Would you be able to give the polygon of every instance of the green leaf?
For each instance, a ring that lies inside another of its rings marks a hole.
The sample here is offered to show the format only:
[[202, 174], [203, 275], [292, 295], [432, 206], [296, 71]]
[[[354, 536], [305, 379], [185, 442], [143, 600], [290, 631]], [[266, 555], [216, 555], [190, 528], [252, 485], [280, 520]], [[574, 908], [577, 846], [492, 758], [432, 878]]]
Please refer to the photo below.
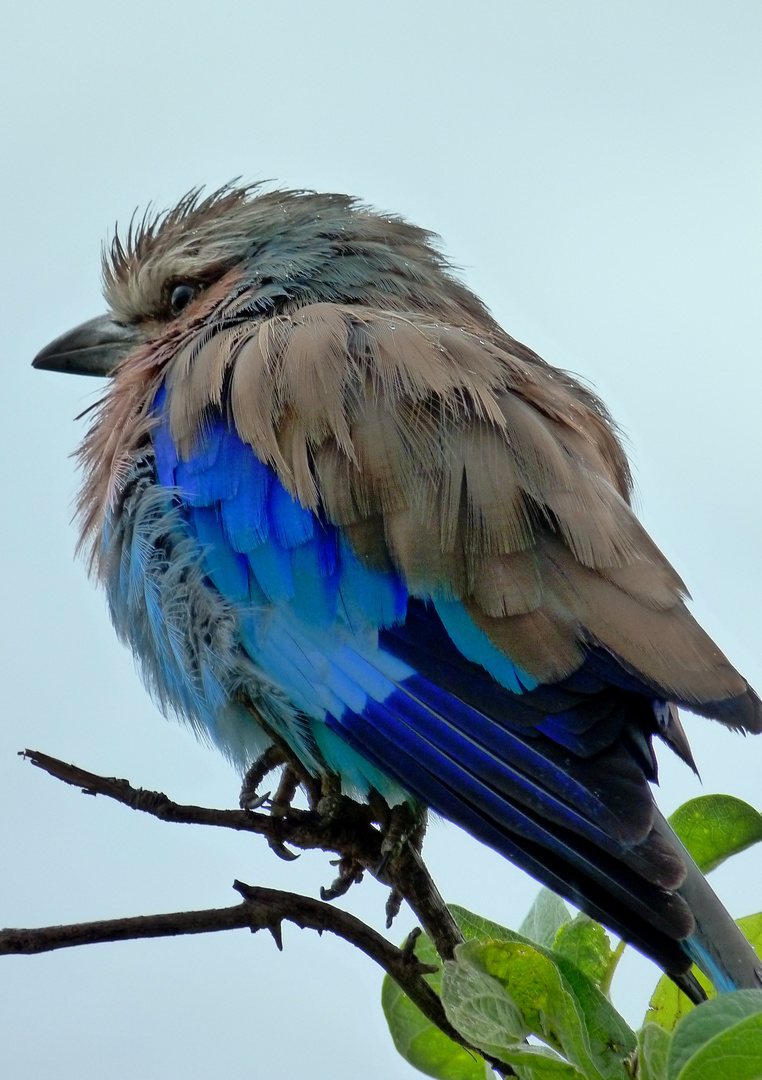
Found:
[[470, 911], [458, 905], [448, 905], [449, 910], [466, 940], [476, 940], [483, 941], [496, 940], [500, 941], [529, 940], [521, 934], [502, 925]]
[[[439, 1080], [485, 1080], [485, 1063], [481, 1057], [472, 1053], [453, 1041], [428, 1020], [411, 1000], [390, 977], [385, 976], [382, 990], [382, 1006], [396, 1048], [403, 1058], [420, 1071]], [[421, 962], [440, 966], [440, 960], [429, 938], [423, 933], [415, 943], [415, 953]], [[424, 977], [439, 994], [441, 985], [441, 971]]]
[[671, 825], [702, 871], [706, 873], [717, 867], [730, 856], [742, 851], [762, 840], [762, 814], [742, 800], [728, 795], [712, 794], [692, 799], [678, 808], [669, 819]]
[[[487, 1050], [481, 1039], [488, 1038], [490, 1051], [517, 1069], [522, 1077], [533, 1078], [581, 1075], [592, 1080], [622, 1080], [629, 1075], [624, 1063], [636, 1046], [635, 1036], [592, 982], [565, 957], [536, 945], [507, 930], [510, 940], [485, 942], [471, 941], [456, 948], [456, 961], [446, 964], [442, 988], [442, 1000], [451, 1023]], [[524, 1029], [544, 1040], [550, 1049], [537, 1056], [535, 1048], [514, 1041], [523, 1029], [512, 1023], [509, 1038], [492, 1022], [495, 1012], [496, 982], [521, 1011]], [[492, 978], [483, 984], [482, 995], [469, 996], [460, 989], [467, 978], [475, 986], [480, 976]], [[564, 1056], [572, 1070], [563, 1068], [563, 1059], [555, 1056], [553, 1050]], [[469, 975], [459, 970], [461, 966], [471, 968]], [[531, 1064], [526, 1055], [531, 1051], [533, 1055]]]
[[571, 913], [562, 899], [550, 889], [542, 888], [538, 893], [518, 932], [526, 938], [548, 948], [553, 946], [557, 933], [561, 927], [572, 919]]
[[[446, 1080], [483, 1080], [485, 1065], [482, 1058], [475, 1056], [451, 1040], [425, 1018], [421, 1012], [393, 980], [386, 976], [383, 983], [382, 1004], [394, 1043], [399, 1053], [411, 1064], [426, 1074]], [[485, 940], [511, 933], [505, 927], [462, 909], [450, 908], [465, 938], [481, 938]], [[415, 944], [415, 953], [422, 962], [440, 966], [439, 957], [427, 935], [422, 933]], [[436, 992], [440, 993], [441, 971], [433, 975], [425, 976]]]
[[502, 1059], [508, 1064], [513, 1066], [521, 1080], [587, 1080], [584, 1074], [580, 1073], [574, 1066], [560, 1058], [547, 1048], [533, 1045], [523, 1045], [519, 1047], [507, 1047], [502, 1053]]
[[[664, 975], [660, 979], [650, 1000], [644, 1023], [655, 1023], [668, 1032], [673, 1032], [681, 1020], [696, 1008], [688, 997], [682, 992], [668, 976]], [[709, 997], [716, 997], [716, 992], [712, 984], [702, 972], [694, 966], [692, 971]]]
[[453, 1041], [427, 1020], [414, 1004], [390, 978], [385, 976], [382, 994], [382, 1004], [386, 1018], [396, 1049], [407, 1062], [427, 1075], [442, 1080], [485, 1080], [485, 1063], [481, 1057], [470, 1052]]
[[542, 1064], [571, 1077], [576, 1072], [593, 1080], [602, 1080], [602, 1074], [595, 1068], [581, 1017], [574, 998], [553, 962], [528, 943], [494, 941], [486, 943], [472, 941], [455, 948], [455, 960], [445, 964], [442, 998], [449, 1019], [464, 1034], [503, 1060], [507, 1051], [515, 1063], [523, 1062], [527, 1052], [517, 1041], [528, 1033], [536, 1035], [578, 1069], [561, 1069], [563, 1062], [546, 1053]]
[[503, 1053], [504, 1064], [513, 1066], [521, 1080], [586, 1080], [585, 1075], [568, 1062], [563, 1062], [552, 1050], [548, 1050], [544, 1047], [527, 1047], [513, 1049], [509, 1046]]
[[525, 1038], [530, 1032], [519, 1008], [498, 980], [487, 972], [482, 964], [470, 962], [467, 952], [461, 957], [460, 950], [482, 947], [478, 942], [471, 942], [456, 949], [456, 960], [445, 963], [442, 988], [442, 998], [449, 1020], [464, 1038], [487, 1053], [500, 1057], [507, 1046]]
[[[553, 962], [531, 945], [518, 942], [470, 942], [455, 949], [457, 963], [466, 963], [484, 971], [505, 990], [515, 1004], [519, 1020], [523, 1019], [517, 1035], [534, 1034], [572, 1061], [577, 1059], [575, 1045], [581, 1034], [581, 1025], [573, 995], [566, 989], [562, 976]], [[448, 964], [445, 976], [445, 987], [450, 968]]]
[[[483, 1080], [486, 1065], [481, 1058], [473, 1056], [434, 1027], [388, 976], [384, 981], [382, 1003], [395, 1045], [403, 1057], [419, 1070], [442, 1080]], [[538, 952], [552, 960], [557, 966], [574, 998], [587, 1030], [595, 1033], [589, 1050], [597, 1071], [593, 1075], [615, 1080], [623, 1076], [621, 1063], [634, 1050], [636, 1037], [599, 989], [566, 957], [543, 947], [535, 946]], [[523, 1045], [517, 1050], [505, 1048], [501, 1057], [516, 1068], [523, 1080], [575, 1080], [579, 1072], [549, 1051]], [[449, 908], [466, 940], [518, 942], [527, 945], [534, 945], [520, 934], [458, 906]], [[424, 963], [439, 964], [438, 956], [426, 935], [421, 935], [416, 943], [416, 954]], [[439, 973], [425, 977], [436, 991], [440, 993], [441, 977]], [[497, 1005], [484, 999], [488, 1018], [482, 1023], [489, 1023], [489, 1008], [496, 1009]], [[513, 1060], [516, 1053], [522, 1054], [521, 1063]]]
[[598, 1068], [604, 1077], [618, 1078], [623, 1075], [622, 1062], [631, 1056], [636, 1047], [636, 1036], [606, 997], [590, 979], [566, 958], [557, 954], [557, 964], [578, 1004], [591, 1042], [591, 1052]]
[[558, 929], [553, 944], [553, 948], [571, 961], [591, 979], [596, 985], [600, 985], [607, 973], [612, 960], [613, 953], [608, 935], [603, 927], [598, 923], [581, 913], [572, 920], [565, 923]]
[[638, 1034], [639, 1048], [638, 1052], [639, 1070], [638, 1075], [641, 1080], [666, 1080], [666, 1062], [671, 1040], [669, 1033], [655, 1023], [647, 1023]]
[[758, 1013], [726, 1030], [702, 1047], [689, 1061], [679, 1075], [678, 1080], [760, 1080], [762, 1076], [762, 1014]]
[[741, 929], [746, 937], [755, 949], [758, 955], [762, 956], [762, 913], [758, 913], [750, 916], [743, 917], [737, 920], [737, 924]]
[[762, 1075], [762, 991], [743, 990], [726, 994], [697, 1006], [679, 1025], [672, 1038], [667, 1058], [666, 1080], [758, 1080]]
[[556, 965], [574, 996], [583, 1017], [586, 1030], [592, 1034], [591, 1051], [597, 1067], [604, 1077], [621, 1077], [621, 1062], [636, 1049], [636, 1036], [596, 985], [566, 957], [530, 941], [519, 934], [456, 905], [451, 905], [450, 910], [466, 939], [507, 941], [533, 945], [536, 951], [552, 960]]

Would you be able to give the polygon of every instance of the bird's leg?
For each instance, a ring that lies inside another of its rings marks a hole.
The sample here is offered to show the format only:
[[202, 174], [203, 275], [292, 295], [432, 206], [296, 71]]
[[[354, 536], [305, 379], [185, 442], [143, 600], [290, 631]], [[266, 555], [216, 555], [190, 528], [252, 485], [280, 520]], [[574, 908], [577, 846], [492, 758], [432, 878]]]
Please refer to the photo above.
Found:
[[271, 745], [251, 764], [244, 777], [239, 798], [239, 806], [243, 809], [255, 810], [261, 808], [270, 796], [270, 792], [259, 795], [258, 788], [269, 772], [286, 763], [286, 759], [281, 749], [276, 745]]
[[243, 809], [259, 809], [269, 799], [269, 793], [261, 797], [257, 793], [257, 789], [266, 775], [276, 767], [287, 766], [297, 777], [297, 786], [302, 786], [307, 796], [310, 808], [314, 809], [313, 803], [318, 796], [319, 782], [311, 776], [289, 746], [278, 733], [267, 726], [261, 716], [244, 696], [238, 695], [236, 700], [252, 717], [258, 726], [265, 729], [271, 740], [271, 744], [264, 752], [250, 767], [245, 776], [239, 802]]
[[387, 821], [382, 824], [383, 839], [381, 847], [381, 860], [375, 871], [375, 876], [383, 876], [388, 864], [402, 852], [408, 842], [419, 854], [422, 848], [427, 825], [426, 809], [421, 804], [406, 801], [389, 808]]
[[[285, 817], [291, 806], [294, 797], [300, 785], [304, 786], [310, 796], [310, 781], [285, 749], [275, 742], [251, 765], [244, 778], [239, 803], [243, 809], [255, 810], [260, 808], [269, 800], [271, 817], [278, 819]], [[258, 788], [265, 776], [274, 769], [279, 767], [283, 770], [274, 796], [270, 799], [270, 792], [259, 795]], [[268, 844], [275, 854], [286, 861], [292, 861], [299, 857], [281, 842], [271, 839]]]
[[[277, 819], [283, 818], [291, 807], [292, 802], [301, 782], [301, 777], [289, 763], [284, 763], [278, 787], [270, 805], [271, 817]], [[282, 859], [286, 861], [292, 861], [298, 858], [298, 854], [293, 852], [282, 843], [274, 840], [269, 840], [269, 845], [272, 851]]]
[[[355, 810], [358, 805], [342, 793], [340, 776], [332, 773], [322, 775], [320, 782], [321, 790], [320, 797], [315, 806], [315, 810], [327, 823], [339, 817], [343, 807], [349, 802]], [[333, 900], [345, 894], [352, 885], [362, 881], [364, 870], [363, 865], [353, 857], [346, 855], [331, 861], [331, 865], [338, 866], [338, 874], [330, 886], [320, 890], [321, 899], [328, 901]]]
[[[372, 789], [369, 794], [369, 803], [382, 832], [381, 859], [373, 875], [382, 880], [391, 861], [403, 852], [406, 844], [410, 844], [417, 853], [421, 852], [427, 824], [427, 817], [425, 808], [416, 803], [406, 802], [390, 807], [377, 791]], [[398, 888], [392, 886], [385, 907], [387, 928], [390, 928], [399, 911], [404, 897]]]
[[[382, 845], [382, 858], [376, 870], [376, 876], [382, 875], [391, 861], [401, 854], [406, 845], [410, 845], [418, 855], [421, 851], [427, 826], [427, 813], [425, 807], [415, 803], [404, 802], [391, 808], [388, 825], [385, 830]], [[400, 910], [404, 896], [395, 886], [391, 888], [385, 907], [387, 930], [391, 927]]]
[[340, 811], [344, 797], [342, 793], [340, 777], [334, 773], [326, 773], [320, 777], [320, 796], [315, 809], [320, 816], [330, 820], [336, 818]]

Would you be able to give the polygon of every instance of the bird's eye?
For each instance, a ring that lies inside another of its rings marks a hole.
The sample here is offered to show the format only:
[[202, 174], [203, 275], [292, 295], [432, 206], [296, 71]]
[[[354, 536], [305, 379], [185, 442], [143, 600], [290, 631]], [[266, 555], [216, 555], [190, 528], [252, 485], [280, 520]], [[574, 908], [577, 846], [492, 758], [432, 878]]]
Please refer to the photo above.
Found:
[[186, 283], [182, 283], [175, 286], [172, 290], [170, 297], [170, 308], [173, 315], [178, 315], [189, 305], [196, 295], [198, 290], [196, 286]]

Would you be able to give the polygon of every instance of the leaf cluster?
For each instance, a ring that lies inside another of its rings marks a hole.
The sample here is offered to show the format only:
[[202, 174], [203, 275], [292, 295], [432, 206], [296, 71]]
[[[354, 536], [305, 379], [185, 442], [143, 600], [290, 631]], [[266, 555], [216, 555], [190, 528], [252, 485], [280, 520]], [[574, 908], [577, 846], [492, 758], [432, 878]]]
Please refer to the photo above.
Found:
[[[694, 969], [709, 998], [696, 1008], [666, 976], [659, 981], [639, 1032], [629, 1028], [609, 999], [613, 975], [625, 946], [612, 944], [606, 929], [582, 913], [574, 915], [560, 898], [543, 888], [517, 933], [455, 905], [449, 908], [465, 940], [435, 973], [424, 976], [441, 1000], [447, 1019], [467, 1044], [482, 1050], [492, 1064], [455, 1042], [424, 1018], [406, 994], [387, 975], [381, 1002], [397, 1049], [417, 1069], [441, 1080], [482, 1080], [497, 1073], [526, 1080], [762, 1080], [762, 991], [747, 990], [716, 996], [712, 985]], [[670, 822], [703, 871], [709, 871], [729, 857], [762, 840], [762, 816], [748, 804], [729, 796], [709, 795], [688, 802], [674, 814]], [[738, 921], [752, 945], [762, 952], [762, 916], [762, 912]], [[416, 955], [426, 965], [436, 965], [438, 958], [430, 939], [424, 934], [416, 941]]]

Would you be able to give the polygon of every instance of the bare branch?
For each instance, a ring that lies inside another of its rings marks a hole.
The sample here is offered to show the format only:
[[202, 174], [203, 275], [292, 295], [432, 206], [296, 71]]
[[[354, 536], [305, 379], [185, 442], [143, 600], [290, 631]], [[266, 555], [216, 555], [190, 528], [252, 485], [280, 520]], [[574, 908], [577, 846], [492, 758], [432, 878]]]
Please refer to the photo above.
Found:
[[[105, 796], [131, 808], [169, 822], [203, 825], [261, 834], [275, 851], [285, 851], [285, 843], [304, 850], [319, 849], [339, 854], [342, 865], [368, 871], [392, 889], [390, 912], [404, 897], [444, 961], [452, 958], [455, 946], [464, 940], [418, 851], [423, 828], [417, 841], [390, 845], [389, 836], [374, 823], [389, 815], [340, 795], [331, 799], [332, 812], [297, 809], [290, 805], [294, 777], [287, 776], [279, 787], [275, 815], [249, 809], [223, 810], [176, 803], [163, 793], [133, 787], [126, 779], [101, 776], [37, 751], [25, 750], [22, 756], [38, 768], [88, 794]], [[433, 1024], [467, 1050], [477, 1053], [448, 1022], [439, 998], [422, 976], [432, 970], [418, 960], [411, 946], [399, 949], [357, 918], [327, 903], [297, 894], [234, 883], [245, 902], [233, 907], [127, 918], [36, 929], [9, 929], [0, 931], [0, 954], [32, 953], [107, 941], [225, 931], [238, 928], [269, 929], [280, 949], [282, 920], [288, 920], [304, 928], [335, 933], [376, 961], [395, 981]], [[487, 1058], [501, 1077], [516, 1075], [502, 1062]], [[256, 804], [255, 784], [248, 784], [247, 799]], [[309, 791], [311, 806], [317, 805], [316, 792]]]
[[282, 816], [274, 816], [245, 809], [223, 810], [176, 803], [163, 793], [135, 788], [125, 779], [101, 776], [37, 751], [26, 749], [22, 755], [34, 765], [68, 784], [81, 788], [85, 794], [106, 796], [134, 809], [170, 822], [211, 826], [251, 832], [264, 836], [272, 847], [282, 847], [287, 843], [304, 850], [317, 849], [338, 853], [342, 859], [357, 863], [405, 898], [443, 959], [450, 959], [456, 946], [463, 938], [417, 850], [407, 843], [395, 857], [387, 858], [383, 850], [383, 833], [375, 827], [372, 808], [343, 798], [341, 812], [323, 816], [312, 810], [284, 809]]
[[[90, 944], [170, 936], [209, 933], [247, 928], [254, 933], [264, 928], [272, 934], [278, 947], [282, 949], [281, 923], [286, 920], [302, 928], [335, 934], [362, 951], [386, 971], [431, 1022], [457, 1043], [476, 1053], [477, 1049], [469, 1045], [449, 1023], [439, 998], [422, 976], [437, 970], [419, 961], [411, 947], [398, 948], [356, 917], [327, 903], [285, 891], [252, 886], [236, 880], [233, 887], [243, 896], [243, 903], [230, 907], [132, 917], [50, 927], [0, 930], [0, 955], [33, 954]], [[495, 1062], [495, 1066], [504, 1069], [500, 1062]]]

